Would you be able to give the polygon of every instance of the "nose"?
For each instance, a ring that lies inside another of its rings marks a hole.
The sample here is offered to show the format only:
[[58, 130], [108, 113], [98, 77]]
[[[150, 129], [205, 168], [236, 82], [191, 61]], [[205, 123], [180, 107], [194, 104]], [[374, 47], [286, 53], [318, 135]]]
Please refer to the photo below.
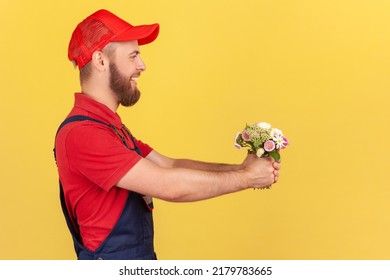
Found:
[[146, 70], [146, 66], [142, 59], [140, 58], [142, 57], [138, 57], [138, 59], [137, 70], [141, 71], [145, 71]]

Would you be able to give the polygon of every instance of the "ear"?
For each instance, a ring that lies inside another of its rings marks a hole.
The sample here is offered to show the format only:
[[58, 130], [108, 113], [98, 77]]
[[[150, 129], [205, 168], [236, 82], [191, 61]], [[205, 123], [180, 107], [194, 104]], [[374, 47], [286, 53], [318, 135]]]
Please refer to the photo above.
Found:
[[94, 68], [95, 68], [100, 72], [101, 72], [105, 71], [108, 67], [109, 63], [108, 59], [105, 54], [100, 51], [95, 51], [92, 55], [92, 57], [91, 62]]

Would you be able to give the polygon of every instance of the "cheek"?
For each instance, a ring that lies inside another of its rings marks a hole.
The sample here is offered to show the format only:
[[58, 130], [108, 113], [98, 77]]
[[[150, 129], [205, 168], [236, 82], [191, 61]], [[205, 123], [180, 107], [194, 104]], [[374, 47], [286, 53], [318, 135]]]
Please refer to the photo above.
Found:
[[118, 69], [123, 75], [127, 76], [131, 76], [136, 70], [136, 66], [135, 62], [129, 61], [129, 59], [127, 58], [125, 58], [120, 61], [118, 61], [117, 65]]
[[126, 66], [128, 67], [124, 67], [120, 69], [121, 74], [125, 77], [129, 79], [132, 78], [130, 77], [136, 73], [136, 68], [132, 66]]

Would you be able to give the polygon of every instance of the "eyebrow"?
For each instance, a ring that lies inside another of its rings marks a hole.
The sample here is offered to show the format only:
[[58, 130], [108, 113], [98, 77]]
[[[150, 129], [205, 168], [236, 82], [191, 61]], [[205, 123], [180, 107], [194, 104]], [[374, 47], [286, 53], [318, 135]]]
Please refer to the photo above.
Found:
[[134, 54], [135, 54], [139, 55], [140, 53], [140, 51], [138, 50], [134, 50], [136, 51], [132, 51], [129, 55], [130, 56]]

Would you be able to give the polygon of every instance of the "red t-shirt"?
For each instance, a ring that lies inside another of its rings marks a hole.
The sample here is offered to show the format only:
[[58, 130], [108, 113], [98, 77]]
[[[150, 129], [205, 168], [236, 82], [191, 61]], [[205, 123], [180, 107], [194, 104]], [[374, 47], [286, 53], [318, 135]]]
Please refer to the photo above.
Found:
[[[108, 235], [119, 218], [123, 209], [129, 192], [114, 185], [143, 157], [146, 157], [153, 149], [135, 138], [135, 142], [141, 151], [142, 157], [126, 147], [118, 136], [110, 127], [89, 120], [72, 122], [66, 125], [59, 132], [56, 139], [56, 156], [59, 175], [63, 187], [65, 199], [69, 213], [76, 217], [84, 246], [93, 251], [101, 244]], [[83, 94], [75, 94], [75, 104], [69, 116], [78, 115], [85, 115], [115, 126], [120, 133], [126, 138], [129, 147], [133, 147], [133, 143], [124, 131], [120, 117], [106, 106]]]

